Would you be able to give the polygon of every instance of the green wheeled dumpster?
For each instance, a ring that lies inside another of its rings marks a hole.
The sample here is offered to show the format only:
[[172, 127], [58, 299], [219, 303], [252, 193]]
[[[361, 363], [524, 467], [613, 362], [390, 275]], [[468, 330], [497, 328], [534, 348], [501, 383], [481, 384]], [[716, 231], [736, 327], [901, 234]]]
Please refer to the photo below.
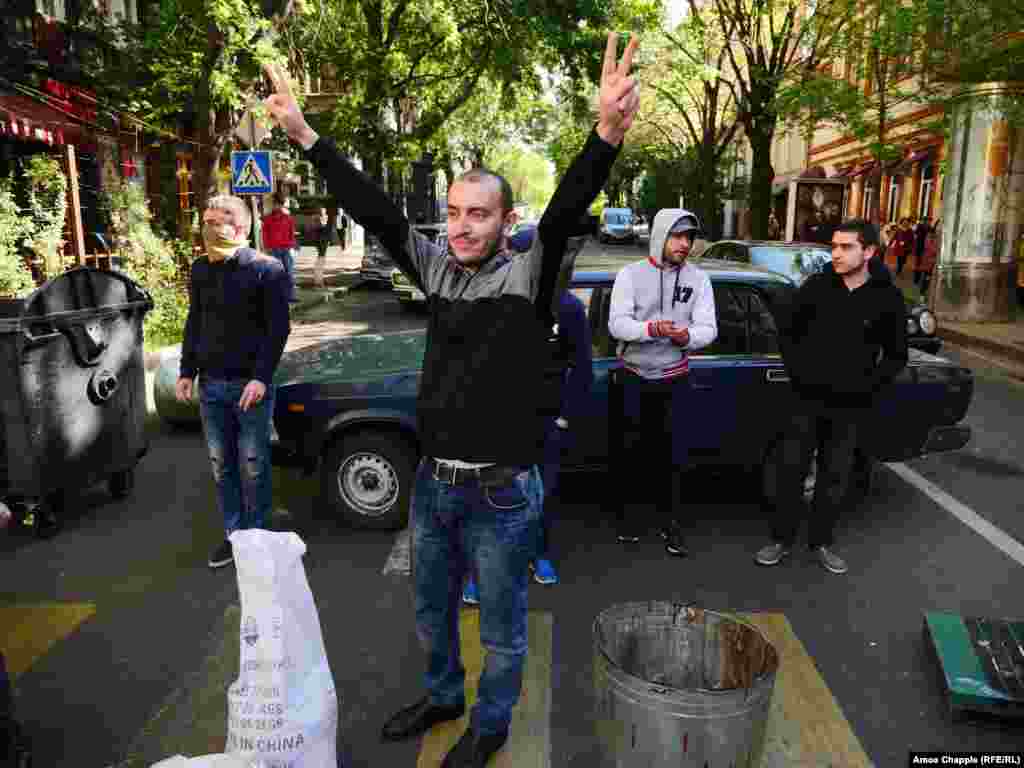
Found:
[[151, 297], [141, 286], [120, 272], [78, 267], [45, 283], [27, 298], [0, 300], [0, 498], [27, 509], [36, 509], [52, 530], [59, 521], [66, 492], [106, 481], [114, 497], [125, 497], [132, 489], [135, 466], [147, 450], [145, 379], [143, 357], [143, 317], [154, 306]]

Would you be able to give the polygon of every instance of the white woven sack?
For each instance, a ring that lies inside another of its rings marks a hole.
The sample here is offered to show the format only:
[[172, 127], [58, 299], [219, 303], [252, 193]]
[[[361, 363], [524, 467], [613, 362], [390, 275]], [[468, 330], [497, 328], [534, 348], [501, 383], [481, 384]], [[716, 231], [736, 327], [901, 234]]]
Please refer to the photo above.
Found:
[[254, 768], [337, 768], [336, 738], [338, 706], [333, 678], [328, 664], [318, 615], [301, 560], [307, 548], [296, 534], [254, 530], [236, 531], [230, 536], [240, 592], [241, 617], [239, 678], [228, 688], [228, 732], [225, 752], [246, 758]]

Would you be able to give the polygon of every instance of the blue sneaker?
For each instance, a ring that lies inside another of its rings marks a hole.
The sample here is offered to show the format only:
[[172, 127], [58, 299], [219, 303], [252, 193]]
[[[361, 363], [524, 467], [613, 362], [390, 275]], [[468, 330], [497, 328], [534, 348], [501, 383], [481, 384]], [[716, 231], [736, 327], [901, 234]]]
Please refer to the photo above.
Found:
[[549, 559], [538, 559], [534, 566], [534, 579], [538, 584], [547, 585], [558, 584], [558, 577], [555, 568]]
[[463, 589], [462, 598], [463, 603], [467, 605], [474, 606], [479, 605], [479, 598], [478, 589], [474, 579], [471, 576], [466, 582]]

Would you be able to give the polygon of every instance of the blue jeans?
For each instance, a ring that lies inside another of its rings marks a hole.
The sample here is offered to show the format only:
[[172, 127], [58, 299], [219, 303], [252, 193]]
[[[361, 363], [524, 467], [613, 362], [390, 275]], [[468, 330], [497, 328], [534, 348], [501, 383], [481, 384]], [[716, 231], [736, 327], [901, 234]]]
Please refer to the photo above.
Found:
[[471, 726], [477, 734], [497, 734], [508, 730], [512, 710], [520, 695], [527, 647], [527, 611], [528, 565], [537, 553], [537, 530], [544, 494], [540, 472], [536, 466], [517, 475], [507, 486], [489, 488], [452, 485], [435, 479], [433, 460], [423, 459], [416, 474], [412, 504], [413, 524], [413, 573], [417, 635], [427, 656], [426, 686], [431, 702], [443, 706], [463, 705], [465, 671], [460, 660], [459, 613], [464, 576], [470, 568], [476, 575], [480, 598], [480, 640], [487, 653], [478, 688], [478, 700], [471, 714]]
[[549, 428], [545, 444], [543, 473], [542, 473], [544, 496], [541, 525], [538, 559], [547, 559], [554, 562], [552, 543], [552, 529], [556, 511], [554, 497], [558, 493], [560, 470], [563, 454], [567, 450], [571, 436], [568, 430], [560, 429], [553, 421]]
[[296, 298], [295, 291], [294, 264], [294, 257], [291, 249], [283, 248], [271, 249], [271, 255], [281, 261], [288, 277], [289, 287], [288, 299], [292, 300]]
[[270, 430], [275, 392], [273, 385], [269, 387], [262, 401], [243, 412], [238, 404], [248, 380], [201, 379], [199, 387], [200, 413], [214, 476], [218, 509], [223, 517], [226, 537], [236, 530], [265, 527], [270, 519], [271, 499]]

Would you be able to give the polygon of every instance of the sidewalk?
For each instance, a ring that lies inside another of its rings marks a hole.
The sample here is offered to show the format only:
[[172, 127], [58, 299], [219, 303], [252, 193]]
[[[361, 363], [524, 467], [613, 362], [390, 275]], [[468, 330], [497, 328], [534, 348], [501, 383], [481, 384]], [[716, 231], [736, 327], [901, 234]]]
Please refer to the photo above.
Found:
[[[945, 320], [939, 320], [938, 335], [943, 341], [976, 352], [982, 352], [1016, 378], [1024, 380], [1024, 311], [1019, 311], [1013, 321], [1006, 323], [956, 322]], [[910, 275], [894, 276], [898, 286], [905, 292], [918, 293]]]
[[[337, 287], [343, 284], [342, 275], [358, 274], [363, 256], [363, 244], [352, 244], [344, 251], [337, 245], [332, 246], [327, 250], [324, 272], [325, 282], [328, 287]], [[303, 246], [300, 250], [295, 264], [296, 282], [297, 286], [305, 288], [314, 288], [314, 272], [317, 250], [315, 246]]]

